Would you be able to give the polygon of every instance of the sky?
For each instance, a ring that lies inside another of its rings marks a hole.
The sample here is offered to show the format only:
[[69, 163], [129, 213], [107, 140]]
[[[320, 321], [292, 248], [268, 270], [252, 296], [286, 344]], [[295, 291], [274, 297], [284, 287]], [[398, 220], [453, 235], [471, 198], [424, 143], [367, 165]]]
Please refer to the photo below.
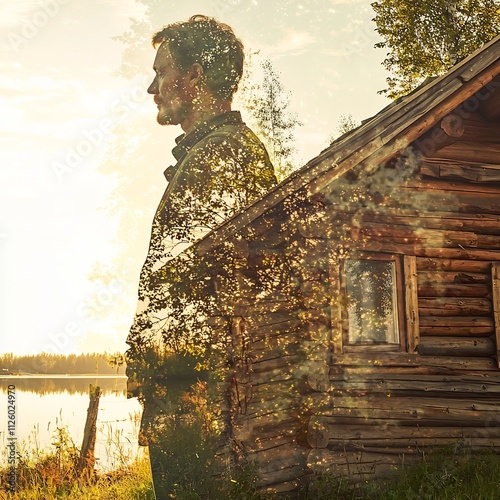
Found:
[[146, 90], [153, 75], [154, 48], [136, 34], [200, 14], [211, 15], [230, 25], [247, 49], [271, 60], [290, 96], [290, 108], [304, 124], [297, 131], [295, 162], [298, 168], [321, 152], [337, 129], [341, 115], [351, 115], [358, 122], [371, 116], [387, 105], [389, 100], [376, 93], [385, 87], [384, 51], [373, 46], [378, 41], [369, 0], [272, 0], [200, 0], [166, 1], [148, 11], [148, 0], [0, 0], [0, 353], [22, 354], [121, 351], [134, 314], [138, 275], [147, 250], [151, 218], [166, 184], [161, 172], [174, 160], [170, 153], [180, 129], [156, 124], [156, 107]]

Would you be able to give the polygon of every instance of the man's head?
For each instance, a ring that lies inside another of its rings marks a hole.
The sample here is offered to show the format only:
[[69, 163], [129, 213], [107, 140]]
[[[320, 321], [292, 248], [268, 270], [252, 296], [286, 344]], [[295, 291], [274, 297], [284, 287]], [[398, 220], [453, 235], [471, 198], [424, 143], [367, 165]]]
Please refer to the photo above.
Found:
[[230, 103], [235, 92], [242, 74], [244, 57], [242, 42], [238, 40], [229, 26], [219, 23], [215, 19], [198, 15], [192, 17], [186, 22], [172, 24], [165, 27], [154, 35], [152, 39], [153, 46], [158, 48], [154, 66], [157, 75], [147, 91], [155, 96], [155, 101], [159, 106], [158, 120], [159, 124], [182, 124], [185, 116], [197, 102], [207, 94], [216, 101]]

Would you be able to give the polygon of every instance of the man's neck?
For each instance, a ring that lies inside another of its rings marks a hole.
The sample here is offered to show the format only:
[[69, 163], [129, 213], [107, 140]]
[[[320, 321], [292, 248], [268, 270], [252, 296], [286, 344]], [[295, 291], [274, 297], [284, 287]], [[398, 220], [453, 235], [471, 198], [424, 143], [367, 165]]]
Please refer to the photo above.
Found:
[[202, 123], [206, 122], [211, 119], [221, 114], [231, 112], [231, 102], [226, 101], [215, 100], [204, 106], [200, 104], [189, 113], [181, 124], [181, 127], [186, 134]]

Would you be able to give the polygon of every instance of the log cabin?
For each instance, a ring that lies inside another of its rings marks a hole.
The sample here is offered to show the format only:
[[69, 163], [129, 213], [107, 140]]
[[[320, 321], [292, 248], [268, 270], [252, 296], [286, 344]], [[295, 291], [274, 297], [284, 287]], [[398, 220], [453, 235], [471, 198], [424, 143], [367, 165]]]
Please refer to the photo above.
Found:
[[238, 459], [253, 461], [261, 490], [293, 495], [315, 471], [347, 476], [354, 483], [390, 474], [418, 457], [421, 452], [452, 443], [462, 443], [475, 449], [500, 449], [500, 36], [446, 72], [400, 99], [340, 138], [266, 195], [199, 241], [194, 250], [207, 258], [230, 241], [237, 257], [228, 264], [238, 287], [230, 286], [222, 271], [215, 278], [215, 289], [222, 314], [209, 320], [214, 330], [230, 338], [227, 358], [231, 371], [220, 392], [224, 395], [225, 449]]

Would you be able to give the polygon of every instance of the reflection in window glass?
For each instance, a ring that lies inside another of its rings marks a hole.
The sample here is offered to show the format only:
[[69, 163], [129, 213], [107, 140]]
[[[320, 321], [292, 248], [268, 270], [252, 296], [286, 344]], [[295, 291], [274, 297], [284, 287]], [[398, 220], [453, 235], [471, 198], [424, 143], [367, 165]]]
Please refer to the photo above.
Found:
[[399, 343], [397, 319], [396, 288], [395, 265], [394, 261], [352, 260], [347, 260], [345, 264], [345, 271], [348, 300], [349, 344], [362, 343]]

